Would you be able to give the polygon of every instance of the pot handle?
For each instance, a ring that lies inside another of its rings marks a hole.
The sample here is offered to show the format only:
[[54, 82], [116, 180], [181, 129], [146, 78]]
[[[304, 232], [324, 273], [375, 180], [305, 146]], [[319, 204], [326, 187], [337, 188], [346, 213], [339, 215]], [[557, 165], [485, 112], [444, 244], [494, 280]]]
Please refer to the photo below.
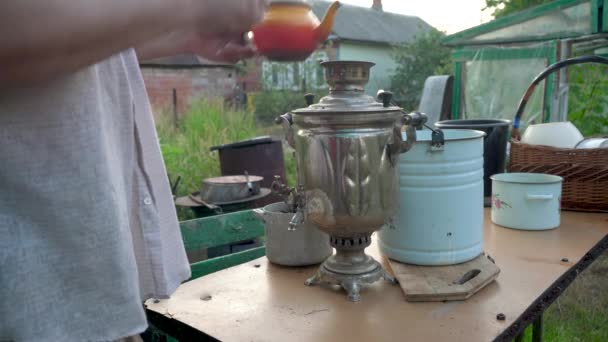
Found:
[[287, 113], [275, 118], [275, 124], [280, 124], [282, 125], [285, 132], [285, 138], [289, 145], [290, 146], [295, 149], [295, 144], [293, 128], [293, 117], [291, 113]]
[[551, 200], [554, 198], [553, 194], [536, 194], [526, 193], [526, 199], [529, 200], [534, 200], [538, 201]]
[[264, 223], [266, 223], [265, 219], [264, 218], [265, 211], [264, 210], [260, 208], [255, 208], [257, 209], [253, 209], [252, 211], [256, 217]]

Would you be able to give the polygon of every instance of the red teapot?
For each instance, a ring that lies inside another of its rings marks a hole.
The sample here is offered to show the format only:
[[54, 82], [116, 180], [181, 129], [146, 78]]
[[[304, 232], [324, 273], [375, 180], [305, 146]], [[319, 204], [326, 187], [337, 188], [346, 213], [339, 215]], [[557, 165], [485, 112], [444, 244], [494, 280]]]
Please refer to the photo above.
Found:
[[303, 61], [312, 54], [322, 42], [326, 40], [332, 30], [335, 14], [340, 5], [338, 1], [333, 2], [326, 12], [321, 23], [312, 11], [310, 4], [303, 0], [277, 0], [271, 1], [262, 22], [254, 27], [249, 35], [259, 53], [270, 60], [277, 61]]

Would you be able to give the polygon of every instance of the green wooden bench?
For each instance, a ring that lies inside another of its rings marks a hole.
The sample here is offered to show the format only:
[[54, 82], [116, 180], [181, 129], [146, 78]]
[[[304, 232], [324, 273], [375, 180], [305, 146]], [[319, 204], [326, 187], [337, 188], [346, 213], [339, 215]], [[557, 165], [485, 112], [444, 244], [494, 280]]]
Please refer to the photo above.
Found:
[[[225, 245], [238, 242], [250, 240], [264, 236], [264, 225], [256, 218], [251, 210], [237, 212], [182, 222], [180, 226], [186, 250], [189, 251], [196, 251]], [[265, 248], [263, 246], [228, 255], [202, 261], [191, 264], [192, 276], [192, 280], [208, 274], [258, 258], [265, 255]]]
[[[264, 225], [256, 218], [251, 210], [246, 210], [227, 214], [180, 222], [180, 227], [186, 251], [200, 251], [210, 248], [264, 237]], [[265, 247], [261, 246], [247, 250], [197, 262], [191, 264], [191, 280], [234, 266], [256, 259], [265, 255]], [[171, 336], [183, 336], [184, 332], [178, 324], [170, 326], [157, 326], [159, 321], [154, 313], [147, 312], [150, 328], [146, 333], [146, 339], [159, 342], [163, 341], [172, 342], [178, 341]]]

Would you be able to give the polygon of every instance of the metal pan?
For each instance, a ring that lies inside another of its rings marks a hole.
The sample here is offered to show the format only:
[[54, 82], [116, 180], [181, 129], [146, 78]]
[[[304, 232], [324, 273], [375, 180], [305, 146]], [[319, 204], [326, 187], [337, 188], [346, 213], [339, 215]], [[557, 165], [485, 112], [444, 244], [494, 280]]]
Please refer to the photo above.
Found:
[[205, 179], [201, 188], [200, 197], [203, 201], [210, 203], [225, 203], [245, 199], [259, 194], [263, 177], [245, 174], [246, 175], [225, 176]]

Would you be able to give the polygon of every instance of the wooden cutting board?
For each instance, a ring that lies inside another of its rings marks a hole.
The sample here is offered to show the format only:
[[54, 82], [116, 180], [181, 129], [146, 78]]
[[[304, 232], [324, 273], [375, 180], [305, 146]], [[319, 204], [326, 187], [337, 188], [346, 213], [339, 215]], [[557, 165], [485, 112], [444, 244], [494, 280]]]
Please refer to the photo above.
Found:
[[413, 302], [436, 301], [447, 301], [464, 300], [470, 297], [497, 278], [500, 270], [496, 264], [487, 255], [483, 254], [475, 259], [461, 264], [446, 266], [420, 266], [401, 263], [394, 260], [388, 259], [394, 275], [398, 280], [407, 301]]

